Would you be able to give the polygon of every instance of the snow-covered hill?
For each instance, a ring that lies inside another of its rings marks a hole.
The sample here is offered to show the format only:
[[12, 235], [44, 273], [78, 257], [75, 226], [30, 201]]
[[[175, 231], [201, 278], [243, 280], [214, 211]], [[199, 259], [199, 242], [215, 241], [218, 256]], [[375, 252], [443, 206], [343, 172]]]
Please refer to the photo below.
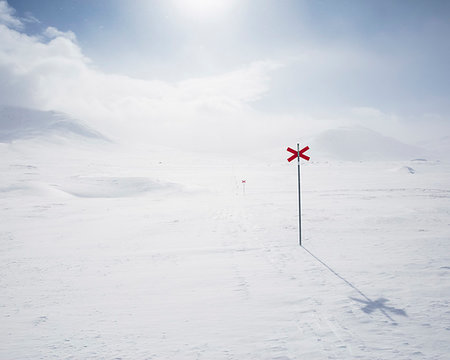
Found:
[[356, 161], [381, 160], [409, 160], [418, 157], [424, 156], [425, 151], [421, 148], [403, 143], [391, 137], [385, 136], [375, 131], [362, 127], [342, 127], [334, 129], [329, 129], [319, 134], [311, 140], [311, 147], [318, 158], [326, 158], [339, 160]]
[[86, 138], [106, 140], [104, 136], [98, 132], [90, 128], [89, 126], [62, 113], [51, 111], [42, 111], [31, 109], [15, 107], [2, 107], [0, 110], [0, 142], [9, 142], [21, 139], [27, 139], [39, 137], [48, 137], [55, 135], [66, 137], [72, 137], [74, 136]]
[[450, 136], [444, 136], [442, 137], [425, 141], [418, 143], [418, 146], [427, 150], [427, 153], [431, 156], [441, 160], [450, 160]]

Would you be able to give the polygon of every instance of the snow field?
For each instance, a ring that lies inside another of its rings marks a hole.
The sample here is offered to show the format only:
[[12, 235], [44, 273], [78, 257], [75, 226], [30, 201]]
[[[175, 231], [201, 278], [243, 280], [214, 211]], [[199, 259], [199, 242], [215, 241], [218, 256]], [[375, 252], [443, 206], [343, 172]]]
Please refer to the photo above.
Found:
[[[60, 154], [36, 142], [27, 149], [16, 145], [5, 148], [1, 183], [0, 273], [1, 359], [395, 359], [445, 359], [449, 351], [450, 318], [449, 188], [449, 166], [438, 162], [309, 163], [302, 166], [304, 250], [297, 245], [296, 165], [248, 163], [185, 156], [181, 159], [166, 153], [126, 153], [121, 150], [71, 149]], [[245, 196], [240, 180], [247, 179]], [[413, 167], [415, 174], [400, 169]]]

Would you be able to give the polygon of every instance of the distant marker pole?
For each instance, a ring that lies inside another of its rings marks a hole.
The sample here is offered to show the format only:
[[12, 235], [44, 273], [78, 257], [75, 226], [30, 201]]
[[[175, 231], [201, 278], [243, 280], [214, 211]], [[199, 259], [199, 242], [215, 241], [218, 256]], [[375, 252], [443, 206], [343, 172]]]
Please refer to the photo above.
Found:
[[246, 180], [242, 180], [243, 191], [243, 195], [245, 195], [245, 190]]
[[298, 203], [299, 223], [298, 228], [299, 242], [299, 246], [302, 246], [302, 238], [301, 219], [301, 190], [300, 163], [300, 152], [299, 143], [297, 143], [297, 154], [298, 154], [297, 158], [297, 162], [298, 166], [297, 165], [298, 173]]
[[299, 245], [302, 246], [302, 238], [301, 217], [301, 188], [300, 165], [300, 158], [304, 158], [307, 162], [311, 158], [303, 153], [310, 149], [309, 148], [308, 146], [304, 147], [301, 151], [298, 142], [297, 144], [297, 151], [296, 151], [288, 146], [287, 151], [293, 154], [288, 160], [290, 162], [296, 158], [297, 158], [298, 178], [298, 214], [299, 222], [298, 231]]

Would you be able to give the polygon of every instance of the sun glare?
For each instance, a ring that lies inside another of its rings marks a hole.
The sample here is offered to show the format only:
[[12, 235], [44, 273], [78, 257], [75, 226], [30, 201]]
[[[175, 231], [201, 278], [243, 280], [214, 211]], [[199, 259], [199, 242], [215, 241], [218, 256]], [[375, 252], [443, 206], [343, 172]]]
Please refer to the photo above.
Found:
[[227, 15], [233, 7], [235, 3], [235, 0], [173, 0], [174, 7], [178, 10], [183, 17], [187, 17], [200, 20], [215, 19]]

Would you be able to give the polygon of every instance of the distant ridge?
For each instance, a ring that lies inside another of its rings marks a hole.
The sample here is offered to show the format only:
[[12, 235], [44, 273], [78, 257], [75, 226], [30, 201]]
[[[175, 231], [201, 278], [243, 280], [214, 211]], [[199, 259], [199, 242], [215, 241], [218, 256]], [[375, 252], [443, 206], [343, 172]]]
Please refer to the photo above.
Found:
[[311, 148], [313, 152], [323, 158], [348, 161], [388, 160], [410, 160], [415, 158], [424, 156], [424, 151], [422, 148], [406, 144], [391, 137], [385, 136], [375, 131], [362, 127], [357, 126], [353, 127], [343, 127], [327, 130], [319, 134], [311, 140]]
[[0, 142], [10, 142], [15, 140], [39, 137], [44, 137], [52, 135], [57, 135], [69, 137], [73, 135], [86, 138], [97, 139], [108, 141], [108, 139], [100, 133], [90, 128], [86, 125], [78, 121], [63, 113], [51, 111], [43, 111], [17, 107], [0, 107]]
[[437, 158], [441, 160], [450, 160], [450, 136], [447, 135], [442, 137], [433, 139], [434, 140], [423, 141], [417, 144], [417, 145], [422, 147], [428, 150], [431, 156]]

